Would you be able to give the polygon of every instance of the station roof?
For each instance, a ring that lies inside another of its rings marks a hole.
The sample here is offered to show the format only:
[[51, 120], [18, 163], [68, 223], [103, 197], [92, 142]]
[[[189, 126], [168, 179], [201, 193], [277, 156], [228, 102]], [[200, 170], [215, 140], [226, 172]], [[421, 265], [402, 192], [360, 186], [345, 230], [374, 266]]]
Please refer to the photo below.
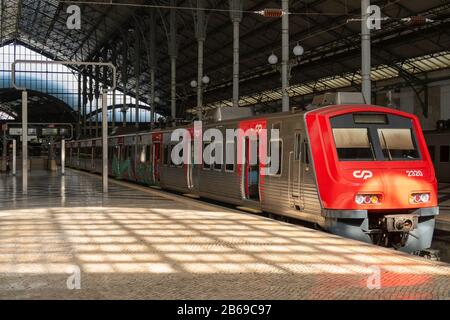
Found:
[[[79, 61], [110, 60], [114, 54], [120, 71], [125, 64], [127, 72], [119, 72], [119, 87], [133, 94], [138, 80], [141, 88], [140, 100], [147, 102], [149, 98], [149, 63], [148, 47], [151, 9], [157, 11], [157, 90], [162, 100], [170, 100], [170, 65], [167, 34], [169, 10], [162, 8], [154, 9], [138, 6], [144, 4], [166, 6], [170, 4], [169, 0], [149, 1], [128, 0], [119, 2], [133, 5], [106, 5], [109, 1], [75, 1], [67, 2], [51, 0], [1, 0], [1, 46], [15, 41], [56, 60], [75, 60]], [[290, 50], [299, 42], [305, 49], [301, 61], [294, 61], [291, 69], [290, 96], [297, 97], [310, 93], [347, 86], [359, 87], [360, 51], [360, 21], [360, 0], [337, 1], [333, 0], [290, 1]], [[380, 6], [383, 17], [391, 17], [381, 23], [381, 29], [372, 31], [372, 75], [375, 80], [401, 76], [410, 83], [420, 85], [424, 82], [416, 74], [429, 70], [449, 68], [450, 26], [450, 3], [441, 0], [413, 1], [402, 0], [388, 1], [371, 1], [372, 5]], [[251, 12], [280, 6], [280, 1], [246, 0], [243, 5], [244, 12], [240, 28], [240, 83], [241, 105], [263, 104], [280, 99], [280, 73], [266, 61], [271, 52], [281, 58], [281, 19], [264, 17]], [[211, 107], [230, 104], [232, 93], [232, 26], [228, 0], [204, 0], [206, 8], [215, 10], [206, 11], [208, 18], [205, 46], [205, 58], [204, 73], [210, 77], [211, 83], [205, 90], [205, 104]], [[177, 71], [177, 108], [182, 115], [196, 105], [196, 94], [189, 85], [197, 76], [197, 45], [195, 29], [195, 10], [177, 9], [178, 36]], [[81, 30], [69, 30], [66, 24], [68, 16], [67, 8], [71, 3], [81, 6], [82, 18]], [[434, 21], [422, 26], [409, 26], [399, 19], [416, 15], [426, 16]], [[200, 1], [176, 0], [176, 6], [188, 8]], [[138, 64], [141, 71], [139, 79], [135, 76]], [[140, 35], [140, 49], [137, 45], [136, 35]], [[167, 114], [171, 105], [167, 102], [166, 106]]]

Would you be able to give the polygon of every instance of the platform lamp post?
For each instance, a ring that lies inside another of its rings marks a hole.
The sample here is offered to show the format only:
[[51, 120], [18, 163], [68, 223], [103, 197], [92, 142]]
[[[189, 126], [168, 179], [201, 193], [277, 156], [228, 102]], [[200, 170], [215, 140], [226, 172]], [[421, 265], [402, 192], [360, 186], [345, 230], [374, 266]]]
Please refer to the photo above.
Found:
[[11, 76], [13, 88], [22, 91], [22, 171], [22, 190], [23, 194], [27, 194], [28, 188], [28, 130], [28, 117], [27, 113], [28, 109], [28, 94], [26, 88], [18, 86], [16, 82], [16, 64], [36, 64], [55, 65], [78, 66], [101, 66], [110, 68], [113, 72], [112, 79], [112, 86], [108, 89], [103, 89], [102, 94], [102, 113], [105, 121], [102, 122], [102, 144], [103, 154], [102, 158], [103, 168], [102, 176], [103, 186], [103, 192], [108, 193], [108, 161], [107, 157], [108, 147], [108, 141], [107, 102], [107, 92], [116, 90], [116, 68], [111, 62], [89, 62], [67, 61], [55, 61], [33, 60], [15, 60], [11, 66]]
[[289, 105], [286, 105], [286, 100], [285, 96], [288, 95], [288, 87], [286, 87], [286, 83], [287, 83], [291, 76], [291, 71], [293, 67], [299, 64], [304, 53], [304, 49], [298, 42], [292, 51], [295, 58], [291, 59], [286, 65], [283, 61], [280, 66], [278, 57], [273, 52], [268, 58], [268, 63], [276, 70], [280, 72], [283, 76], [285, 71], [284, 68], [287, 67], [287, 81], [282, 81], [282, 87], [283, 107], [282, 112], [289, 111]]
[[[197, 111], [199, 115], [202, 114], [203, 110], [203, 95], [204, 91], [209, 84], [210, 84], [210, 80], [209, 76], [206, 75], [202, 77], [202, 81], [201, 90], [197, 90], [197, 95], [198, 93], [201, 97], [200, 96], [201, 105], [198, 106], [199, 110], [197, 110]], [[194, 90], [195, 90], [198, 88], [198, 84], [197, 80], [192, 80], [190, 83], [191, 88]], [[201, 120], [203, 119], [198, 119]]]

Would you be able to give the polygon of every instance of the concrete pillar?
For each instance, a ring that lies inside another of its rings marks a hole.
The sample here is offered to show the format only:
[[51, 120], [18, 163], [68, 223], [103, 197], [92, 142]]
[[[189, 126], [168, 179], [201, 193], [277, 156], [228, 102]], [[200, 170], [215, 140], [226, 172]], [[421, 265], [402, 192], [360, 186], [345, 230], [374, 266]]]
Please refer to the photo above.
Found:
[[243, 0], [229, 0], [230, 12], [230, 17], [233, 24], [233, 86], [232, 103], [234, 108], [239, 107], [239, 57], [240, 57], [239, 53], [240, 37], [239, 33], [240, 29], [240, 23], [242, 19]]
[[371, 69], [371, 54], [370, 31], [367, 22], [369, 15], [367, 12], [367, 10], [370, 5], [370, 0], [361, 0], [361, 14], [362, 18], [361, 23], [361, 73], [362, 83], [361, 85], [362, 89], [362, 93], [366, 103], [371, 105], [371, 81], [370, 77]]
[[281, 2], [282, 6], [282, 10], [284, 14], [282, 16], [282, 49], [281, 68], [282, 90], [282, 111], [284, 112], [289, 111], [289, 95], [288, 91], [289, 85], [289, 70], [288, 72], [289, 64], [289, 16], [288, 11], [289, 13], [289, 0], [282, 0]]

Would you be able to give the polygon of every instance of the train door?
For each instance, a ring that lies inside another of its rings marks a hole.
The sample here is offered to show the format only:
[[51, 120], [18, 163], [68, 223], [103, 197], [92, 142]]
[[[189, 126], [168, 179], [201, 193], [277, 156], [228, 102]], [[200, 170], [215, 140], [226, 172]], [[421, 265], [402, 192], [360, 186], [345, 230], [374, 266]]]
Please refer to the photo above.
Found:
[[289, 169], [290, 167], [289, 178], [290, 182], [289, 187], [289, 196], [292, 204], [296, 209], [303, 210], [304, 206], [304, 202], [303, 191], [302, 186], [304, 182], [303, 161], [303, 136], [300, 131], [295, 131], [294, 142], [294, 151], [289, 153]]
[[189, 190], [193, 190], [194, 188], [193, 174], [194, 164], [194, 142], [192, 139], [188, 145], [187, 155], [189, 158], [188, 162], [186, 165], [187, 182], [187, 186]]
[[160, 152], [161, 148], [161, 144], [158, 140], [158, 142], [154, 142], [152, 145], [152, 158], [153, 164], [152, 162], [153, 172], [153, 181], [158, 184], [160, 183], [160, 162], [161, 156]]
[[[243, 176], [244, 180], [244, 194], [246, 199], [250, 200], [259, 201], [260, 199], [259, 191], [260, 179], [260, 172], [259, 149], [259, 134], [256, 139], [251, 139], [247, 136], [245, 137], [244, 142], [244, 172]], [[256, 143], [256, 149], [254, 146]], [[256, 154], [252, 154], [255, 152], [256, 150]]]

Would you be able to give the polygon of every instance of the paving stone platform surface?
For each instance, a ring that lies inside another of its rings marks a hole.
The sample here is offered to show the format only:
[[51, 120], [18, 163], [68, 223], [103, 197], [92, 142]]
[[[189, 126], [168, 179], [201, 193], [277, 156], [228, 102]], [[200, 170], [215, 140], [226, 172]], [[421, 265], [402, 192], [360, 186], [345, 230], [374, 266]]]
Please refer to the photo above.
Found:
[[199, 202], [146, 188], [120, 183], [111, 183], [109, 195], [101, 194], [101, 180], [97, 177], [69, 170], [64, 178], [45, 172], [32, 173], [29, 182], [30, 186], [28, 196], [21, 195], [20, 177], [0, 176], [0, 298], [5, 299], [438, 299], [450, 299], [450, 264], [431, 261], [302, 227]]

